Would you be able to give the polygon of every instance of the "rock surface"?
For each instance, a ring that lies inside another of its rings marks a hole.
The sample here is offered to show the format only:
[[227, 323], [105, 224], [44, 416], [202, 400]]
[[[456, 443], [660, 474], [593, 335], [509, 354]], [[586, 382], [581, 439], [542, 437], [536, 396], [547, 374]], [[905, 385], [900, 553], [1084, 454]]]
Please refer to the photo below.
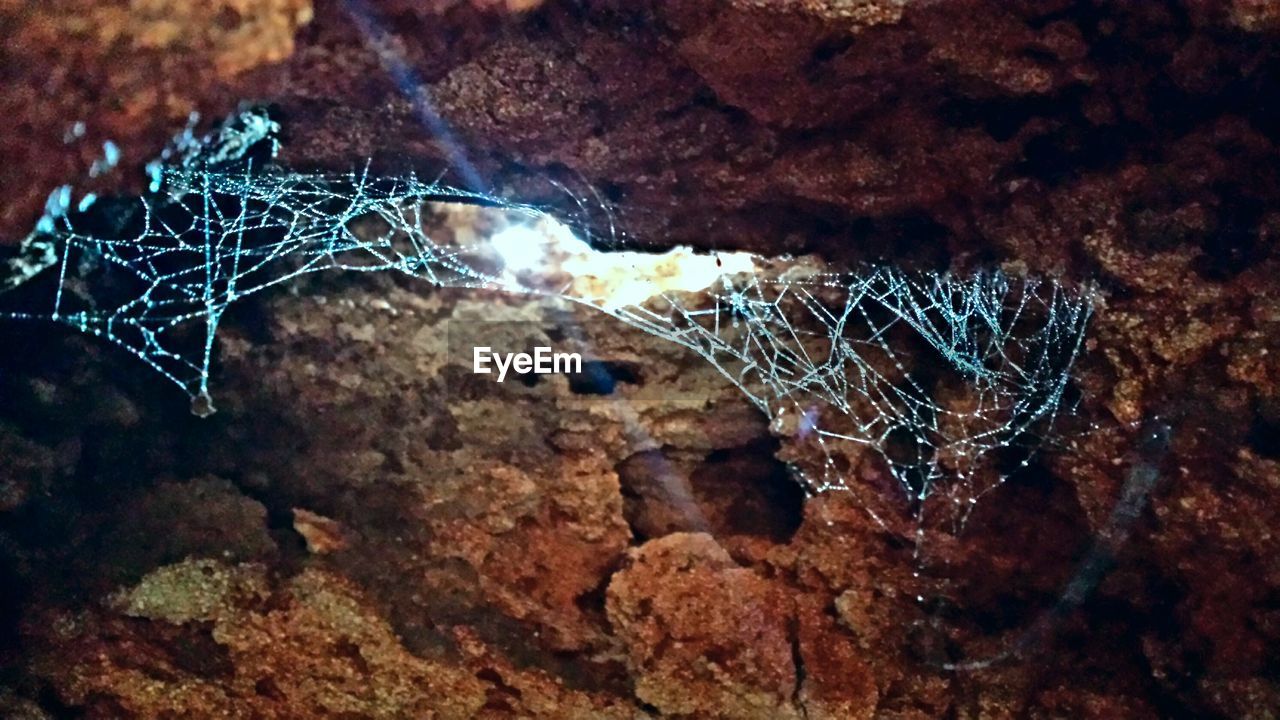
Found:
[[[4, 617], [0, 710], [18, 717], [683, 717], [1273, 717], [1280, 695], [1273, 668], [1280, 649], [1280, 347], [1280, 201], [1277, 12], [1258, 0], [1102, 3], [980, 1], [370, 2], [371, 39], [343, 3], [290, 0], [209, 3], [0, 1], [2, 92], [0, 239], [12, 244], [32, 226], [49, 191], [66, 181], [87, 192], [137, 189], [136, 171], [195, 110], [218, 117], [244, 98], [275, 103], [289, 133], [281, 161], [307, 168], [435, 171], [462, 156], [473, 169], [450, 178], [565, 206], [591, 189], [614, 208], [624, 243], [816, 252], [839, 264], [881, 259], [915, 266], [1027, 270], [1097, 284], [1099, 310], [1079, 373], [1080, 417], [1097, 425], [1048, 457], [1035, 477], [986, 497], [961, 536], [933, 544], [944, 579], [914, 577], [911, 543], [873, 523], [849, 493], [799, 500], [772, 454], [800, 463], [711, 368], [642, 333], [585, 325], [601, 359], [641, 368], [610, 395], [578, 395], [565, 382], [476, 384], [449, 351], [447, 328], [499, 317], [523, 340], [561, 310], [482, 294], [428, 293], [386, 280], [317, 279], [229, 318], [219, 372], [225, 398], [215, 418], [199, 422], [133, 360], [85, 339], [6, 325], [0, 382], [0, 617]], [[1096, 593], [1030, 659], [975, 673], [945, 672], [940, 661], [995, 654], [1057, 600], [1082, 551], [1106, 523], [1133, 457], [1136, 424], [1167, 416], [1175, 437], [1151, 506]], [[109, 139], [123, 151], [120, 169], [85, 180]], [[451, 138], [429, 130], [435, 112], [451, 127]]]

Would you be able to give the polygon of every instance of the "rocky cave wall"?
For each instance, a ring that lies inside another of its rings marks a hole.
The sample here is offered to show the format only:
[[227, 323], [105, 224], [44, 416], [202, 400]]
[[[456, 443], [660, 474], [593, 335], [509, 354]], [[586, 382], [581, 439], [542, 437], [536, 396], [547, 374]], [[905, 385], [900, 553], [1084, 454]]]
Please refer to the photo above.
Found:
[[[4, 83], [0, 111], [0, 239], [12, 245], [28, 231], [52, 187], [127, 193], [142, 183], [138, 170], [196, 110], [216, 118], [246, 99], [271, 103], [287, 128], [281, 162], [299, 168], [439, 171], [459, 149], [500, 195], [554, 204], [595, 192], [614, 210], [624, 244], [817, 253], [838, 264], [878, 260], [934, 268], [1006, 267], [1098, 284], [1099, 312], [1079, 372], [1080, 414], [1099, 427], [1047, 459], [1035, 477], [992, 495], [948, 553], [953, 583], [947, 607], [922, 612], [908, 544], [875, 526], [841, 493], [801, 501], [762, 420], [701, 364], [638, 332], [593, 329], [601, 359], [632, 374], [606, 395], [583, 394], [563, 383], [498, 388], [467, 383], [439, 346], [442, 326], [483, 315], [526, 319], [549, 309], [377, 281], [317, 280], [231, 317], [218, 370], [226, 400], [215, 418], [200, 422], [134, 362], [80, 337], [7, 326], [0, 388], [0, 534], [6, 623], [2, 706], [7, 716], [482, 717], [1272, 717], [1280, 706], [1279, 411], [1277, 388], [1280, 88], [1275, 5], [1257, 0], [1160, 2], [745, 2], [369, 2], [385, 35], [362, 35], [348, 4], [299, 0], [0, 2]], [[1162, 482], [1111, 575], [1032, 660], [969, 675], [940, 671], [936, 656], [993, 652], [1052, 603], [1119, 494], [1138, 422], [1167, 416], [1175, 434]], [[405, 61], [459, 144], [440, 144], [388, 58]], [[106, 139], [124, 152], [119, 172], [86, 178]], [[87, 135], [68, 143], [67, 128], [80, 119]]]

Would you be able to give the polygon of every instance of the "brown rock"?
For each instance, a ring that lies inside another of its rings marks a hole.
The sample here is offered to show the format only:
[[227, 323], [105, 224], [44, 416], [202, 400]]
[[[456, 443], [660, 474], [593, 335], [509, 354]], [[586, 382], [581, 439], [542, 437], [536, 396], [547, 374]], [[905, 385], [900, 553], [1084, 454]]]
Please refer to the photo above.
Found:
[[615, 575], [609, 585], [607, 606], [610, 622], [623, 643], [629, 667], [636, 677], [636, 696], [668, 715], [716, 718], [780, 718], [801, 716], [794, 703], [797, 679], [789, 628], [791, 622], [788, 599], [772, 583], [735, 563], [710, 535], [676, 533], [646, 544], [629, 554], [629, 565]]
[[[927, 527], [924, 563], [914, 558], [912, 509], [892, 479], [857, 447], [832, 448], [856, 488], [771, 517], [766, 478], [713, 456], [760, 441], [764, 425], [714, 372], [652, 338], [623, 331], [592, 337], [609, 357], [644, 366], [643, 380], [587, 407], [547, 386], [494, 388], [469, 382], [448, 359], [444, 324], [522, 310], [510, 298], [449, 296], [387, 281], [316, 280], [226, 323], [220, 415], [198, 432], [169, 420], [160, 391], [119, 389], [112, 354], [53, 339], [39, 363], [4, 357], [0, 484], [4, 562], [3, 616], [24, 618], [14, 675], [48, 685], [60, 702], [92, 716], [319, 715], [640, 716], [640, 703], [694, 717], [1150, 716], [1160, 712], [1264, 718], [1278, 695], [1269, 665], [1280, 645], [1275, 497], [1280, 419], [1277, 126], [1275, 4], [1248, 0], [1103, 4], [960, 1], [596, 2], [373, 2], [393, 48], [422, 81], [458, 144], [434, 136], [339, 2], [0, 2], [4, 28], [0, 241], [10, 245], [30, 228], [50, 190], [65, 182], [104, 193], [139, 187], [135, 166], [152, 157], [194, 109], [217, 117], [245, 98], [276, 102], [288, 130], [284, 161], [305, 168], [436, 171], [452, 151], [467, 156], [487, 186], [521, 199], [575, 206], [548, 178], [611, 203], [628, 244], [751, 248], [774, 255], [811, 249], [832, 260], [1051, 274], [1095, 289], [1098, 314], [1077, 375], [1079, 428], [1067, 421], [1034, 472], [990, 493], [967, 528]], [[1060, 597], [1076, 557], [1108, 520], [1133, 459], [1135, 427], [1158, 415], [1175, 430], [1150, 506], [1094, 596], [1023, 662], [977, 674], [942, 673], [937, 661], [1000, 652]], [[635, 458], [674, 457], [688, 496], [665, 494]], [[126, 168], [82, 182], [106, 139], [121, 146]], [[827, 459], [786, 441], [778, 456], [804, 469]], [[9, 365], [43, 382], [26, 403]], [[63, 142], [77, 120], [86, 122], [82, 141]]]

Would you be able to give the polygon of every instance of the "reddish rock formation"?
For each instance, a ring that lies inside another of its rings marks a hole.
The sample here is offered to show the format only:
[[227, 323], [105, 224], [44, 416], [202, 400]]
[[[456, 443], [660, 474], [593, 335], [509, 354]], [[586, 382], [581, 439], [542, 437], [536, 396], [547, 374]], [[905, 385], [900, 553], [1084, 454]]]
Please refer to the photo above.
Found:
[[635, 680], [636, 697], [668, 716], [763, 718], [793, 718], [801, 716], [791, 701], [798, 680], [788, 631], [793, 613], [783, 593], [750, 569], [740, 568], [710, 535], [674, 533], [646, 544], [631, 554], [629, 565], [614, 575], [609, 586], [607, 606], [610, 622], [626, 649], [628, 666]]
[[[196, 110], [215, 118], [245, 99], [274, 103], [287, 129], [282, 162], [305, 168], [435, 171], [461, 153], [486, 185], [512, 197], [572, 205], [549, 179], [611, 205], [627, 243], [817, 252], [834, 261], [1044, 271], [1096, 287], [1099, 308], [1079, 375], [1079, 416], [1097, 427], [1065, 439], [1030, 479], [991, 493], [959, 538], [931, 527], [932, 577], [914, 578], [909, 533], [872, 524], [861, 505], [901, 514], [869, 465], [848, 457], [868, 496], [829, 495], [799, 503], [777, 470], [764, 423], [708, 368], [637, 332], [594, 333], [602, 357], [644, 366], [641, 381], [579, 406], [564, 387], [470, 386], [441, 345], [442, 323], [519, 309], [505, 299], [422, 293], [387, 281], [321, 280], [230, 317], [219, 369], [226, 400], [213, 420], [197, 422], [131, 360], [84, 339], [7, 327], [0, 376], [0, 610], [5, 618], [3, 712], [117, 716], [404, 717], [715, 717], [1172, 716], [1268, 717], [1280, 703], [1277, 680], [1280, 492], [1280, 290], [1276, 251], [1280, 214], [1277, 11], [1259, 0], [1156, 2], [737, 2], [369, 2], [385, 37], [367, 38], [341, 2], [9, 2], [0, 3], [4, 92], [0, 94], [0, 243], [13, 244], [29, 230], [51, 188], [70, 181], [83, 191], [137, 190], [137, 171]], [[1083, 550], [1106, 521], [1133, 456], [1133, 425], [1158, 413], [1169, 418], [1175, 438], [1151, 507], [1097, 592], [1031, 659], [975, 674], [946, 673], [940, 661], [996, 654], [1055, 602]], [[442, 142], [392, 76], [400, 61], [421, 81], [457, 144]], [[124, 152], [117, 172], [85, 180], [106, 139]], [[780, 447], [780, 456], [803, 465], [800, 448]]]

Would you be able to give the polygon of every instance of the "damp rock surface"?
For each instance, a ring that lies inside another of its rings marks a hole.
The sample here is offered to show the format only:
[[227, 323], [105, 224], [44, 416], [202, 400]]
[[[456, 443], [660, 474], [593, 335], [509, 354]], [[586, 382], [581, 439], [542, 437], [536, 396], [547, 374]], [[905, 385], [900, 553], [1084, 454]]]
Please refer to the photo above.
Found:
[[[202, 422], [130, 356], [53, 330], [5, 327], [0, 383], [1, 710], [17, 717], [810, 717], [1267, 717], [1280, 703], [1273, 667], [1280, 647], [1280, 454], [1277, 112], [1279, 15], [1258, 0], [1104, 4], [981, 1], [369, 2], [385, 46], [411, 71], [397, 75], [341, 2], [0, 2], [5, 90], [0, 95], [0, 244], [15, 245], [33, 225], [53, 187], [128, 193], [142, 187], [140, 168], [195, 111], [219, 118], [245, 99], [271, 104], [288, 125], [281, 161], [305, 169], [438, 172], [452, 162], [450, 180], [569, 210], [584, 196], [609, 204], [621, 244], [818, 253], [831, 261], [1054, 274], [1096, 288], [1098, 309], [1078, 374], [1078, 415], [1094, 425], [1047, 451], [1033, 477], [985, 497], [962, 534], [929, 544], [938, 578], [916, 578], [909, 534], [893, 523], [896, 488], [851, 448], [836, 454], [867, 491], [798, 500], [781, 462], [814, 462], [800, 447], [777, 445], [765, 422], [708, 366], [649, 335], [587, 324], [601, 358], [641, 370], [607, 395], [578, 395], [566, 381], [478, 383], [448, 347], [448, 328], [500, 317], [524, 343], [560, 308], [379, 280], [325, 277], [267, 297], [227, 322], [219, 359], [219, 414]], [[945, 672], [941, 663], [998, 654], [1052, 606], [1114, 506], [1134, 456], [1136, 424], [1167, 416], [1174, 439], [1150, 505], [1094, 594], [1030, 658], [977, 673]], [[122, 152], [118, 168], [88, 178], [109, 140]], [[413, 98], [427, 97], [451, 133], [436, 133]]]

